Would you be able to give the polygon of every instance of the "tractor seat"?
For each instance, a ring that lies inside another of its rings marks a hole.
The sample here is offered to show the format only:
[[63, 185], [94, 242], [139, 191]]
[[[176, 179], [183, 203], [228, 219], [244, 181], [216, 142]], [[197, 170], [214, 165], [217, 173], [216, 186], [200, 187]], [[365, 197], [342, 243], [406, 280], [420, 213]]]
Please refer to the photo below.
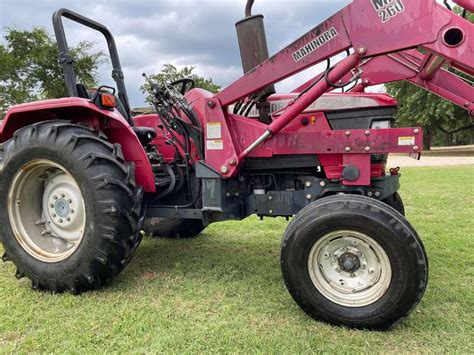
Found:
[[156, 131], [154, 129], [147, 127], [133, 127], [133, 129], [139, 140], [142, 144], [143, 145], [148, 145], [153, 139], [157, 137]]

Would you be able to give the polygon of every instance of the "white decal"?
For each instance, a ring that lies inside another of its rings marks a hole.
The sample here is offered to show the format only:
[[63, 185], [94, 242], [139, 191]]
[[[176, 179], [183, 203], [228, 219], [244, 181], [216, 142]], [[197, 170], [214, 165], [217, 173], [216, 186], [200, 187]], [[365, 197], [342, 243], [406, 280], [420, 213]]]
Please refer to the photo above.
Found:
[[224, 148], [223, 140], [207, 140], [207, 145], [206, 143], [207, 150], [223, 150]]
[[222, 138], [221, 122], [208, 122], [207, 125], [207, 138], [210, 139], [218, 139]]
[[415, 137], [413, 136], [411, 137], [398, 137], [398, 145], [401, 146], [411, 146], [415, 145]]
[[405, 10], [402, 0], [370, 0], [373, 6], [380, 18], [383, 24], [389, 20]]
[[337, 36], [339, 35], [334, 26], [327, 31], [323, 33], [304, 46], [299, 49], [292, 54], [294, 60], [297, 62], [301, 60], [305, 57], [323, 45], [327, 43]]

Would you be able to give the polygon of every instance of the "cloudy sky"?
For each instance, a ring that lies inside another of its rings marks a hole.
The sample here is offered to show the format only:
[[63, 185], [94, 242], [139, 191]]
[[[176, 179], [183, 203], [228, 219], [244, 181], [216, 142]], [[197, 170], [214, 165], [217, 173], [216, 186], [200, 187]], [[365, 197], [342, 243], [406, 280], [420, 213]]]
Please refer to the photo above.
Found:
[[[52, 34], [51, 14], [57, 9], [65, 7], [105, 24], [115, 36], [125, 74], [128, 91], [134, 107], [143, 105], [143, 96], [138, 88], [143, 82], [141, 72], [158, 73], [166, 62], [179, 66], [195, 66], [198, 74], [209, 77], [222, 86], [227, 85], [240, 77], [242, 73], [234, 23], [243, 18], [246, 0], [0, 0], [0, 28], [30, 29], [36, 26], [43, 26]], [[273, 54], [351, 2], [351, 0], [255, 0], [253, 14], [264, 13], [266, 30], [270, 53]], [[105, 42], [101, 36], [93, 31], [67, 21], [65, 22], [70, 46], [82, 40], [95, 41], [98, 49], [106, 49]], [[306, 72], [288, 79], [276, 87], [280, 91], [290, 90], [318, 72], [318, 68], [313, 68]], [[105, 84], [110, 83], [110, 67], [106, 66], [101, 69], [101, 83]]]
[[[43, 26], [52, 34], [51, 14], [57, 9], [65, 7], [105, 24], [115, 36], [124, 71], [132, 106], [139, 106], [144, 103], [139, 88], [142, 83], [141, 72], [154, 73], [159, 72], [163, 64], [171, 63], [179, 67], [195, 65], [197, 74], [212, 78], [217, 83], [224, 86], [239, 78], [242, 72], [234, 24], [243, 17], [246, 0], [81, 0], [0, 0], [0, 28], [13, 27], [19, 29], [30, 29], [36, 26]], [[350, 0], [256, 0], [253, 13], [264, 13], [270, 53], [276, 52], [319, 23], [351, 2]], [[105, 48], [105, 42], [99, 34], [66, 21], [66, 28], [70, 46], [81, 40], [94, 40], [97, 44], [97, 48]], [[299, 78], [290, 79], [279, 86], [280, 91], [290, 89], [310, 74], [306, 73]], [[103, 84], [109, 80], [110, 68], [106, 66], [101, 68]]]

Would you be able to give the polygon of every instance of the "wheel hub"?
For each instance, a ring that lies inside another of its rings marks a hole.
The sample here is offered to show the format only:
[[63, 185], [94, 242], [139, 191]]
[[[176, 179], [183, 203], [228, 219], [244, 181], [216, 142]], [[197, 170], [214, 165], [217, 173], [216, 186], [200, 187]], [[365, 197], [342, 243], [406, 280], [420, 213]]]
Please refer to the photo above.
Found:
[[46, 160], [36, 160], [28, 163], [17, 173], [10, 188], [8, 209], [12, 228], [18, 241], [29, 254], [42, 261], [49, 262], [55, 262], [63, 260], [70, 256], [78, 247], [84, 235], [86, 218], [85, 213], [85, 206], [81, 190], [73, 177], [59, 164]]
[[318, 240], [312, 248], [308, 260], [308, 270], [312, 281], [316, 288], [329, 299], [338, 304], [351, 307], [361, 307], [375, 302], [383, 295], [390, 285], [391, 273], [390, 261], [381, 246], [372, 238], [362, 233], [345, 230], [329, 233]]
[[338, 258], [338, 263], [341, 269], [346, 272], [351, 273], [353, 273], [359, 269], [360, 265], [361, 265], [360, 260], [356, 255], [350, 252], [346, 252]]
[[57, 215], [62, 218], [65, 218], [69, 216], [71, 208], [69, 207], [69, 203], [64, 199], [58, 199], [54, 205], [54, 209]]

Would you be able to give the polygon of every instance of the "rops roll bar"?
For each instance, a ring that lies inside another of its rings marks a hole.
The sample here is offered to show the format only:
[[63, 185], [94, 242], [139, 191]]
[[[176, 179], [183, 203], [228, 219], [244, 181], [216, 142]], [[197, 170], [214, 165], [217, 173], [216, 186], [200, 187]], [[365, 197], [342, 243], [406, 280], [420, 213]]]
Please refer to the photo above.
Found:
[[69, 50], [63, 24], [62, 17], [66, 18], [97, 31], [103, 34], [107, 43], [112, 64], [112, 77], [116, 83], [118, 92], [118, 96], [127, 114], [126, 120], [132, 123], [130, 106], [125, 86], [124, 77], [119, 58], [115, 41], [110, 31], [103, 25], [67, 9], [58, 9], [53, 15], [53, 25], [59, 51], [59, 60], [62, 65], [66, 83], [68, 95], [72, 97], [79, 97], [79, 91], [77, 85], [76, 77], [74, 69], [74, 62], [72, 58], [69, 54]]

